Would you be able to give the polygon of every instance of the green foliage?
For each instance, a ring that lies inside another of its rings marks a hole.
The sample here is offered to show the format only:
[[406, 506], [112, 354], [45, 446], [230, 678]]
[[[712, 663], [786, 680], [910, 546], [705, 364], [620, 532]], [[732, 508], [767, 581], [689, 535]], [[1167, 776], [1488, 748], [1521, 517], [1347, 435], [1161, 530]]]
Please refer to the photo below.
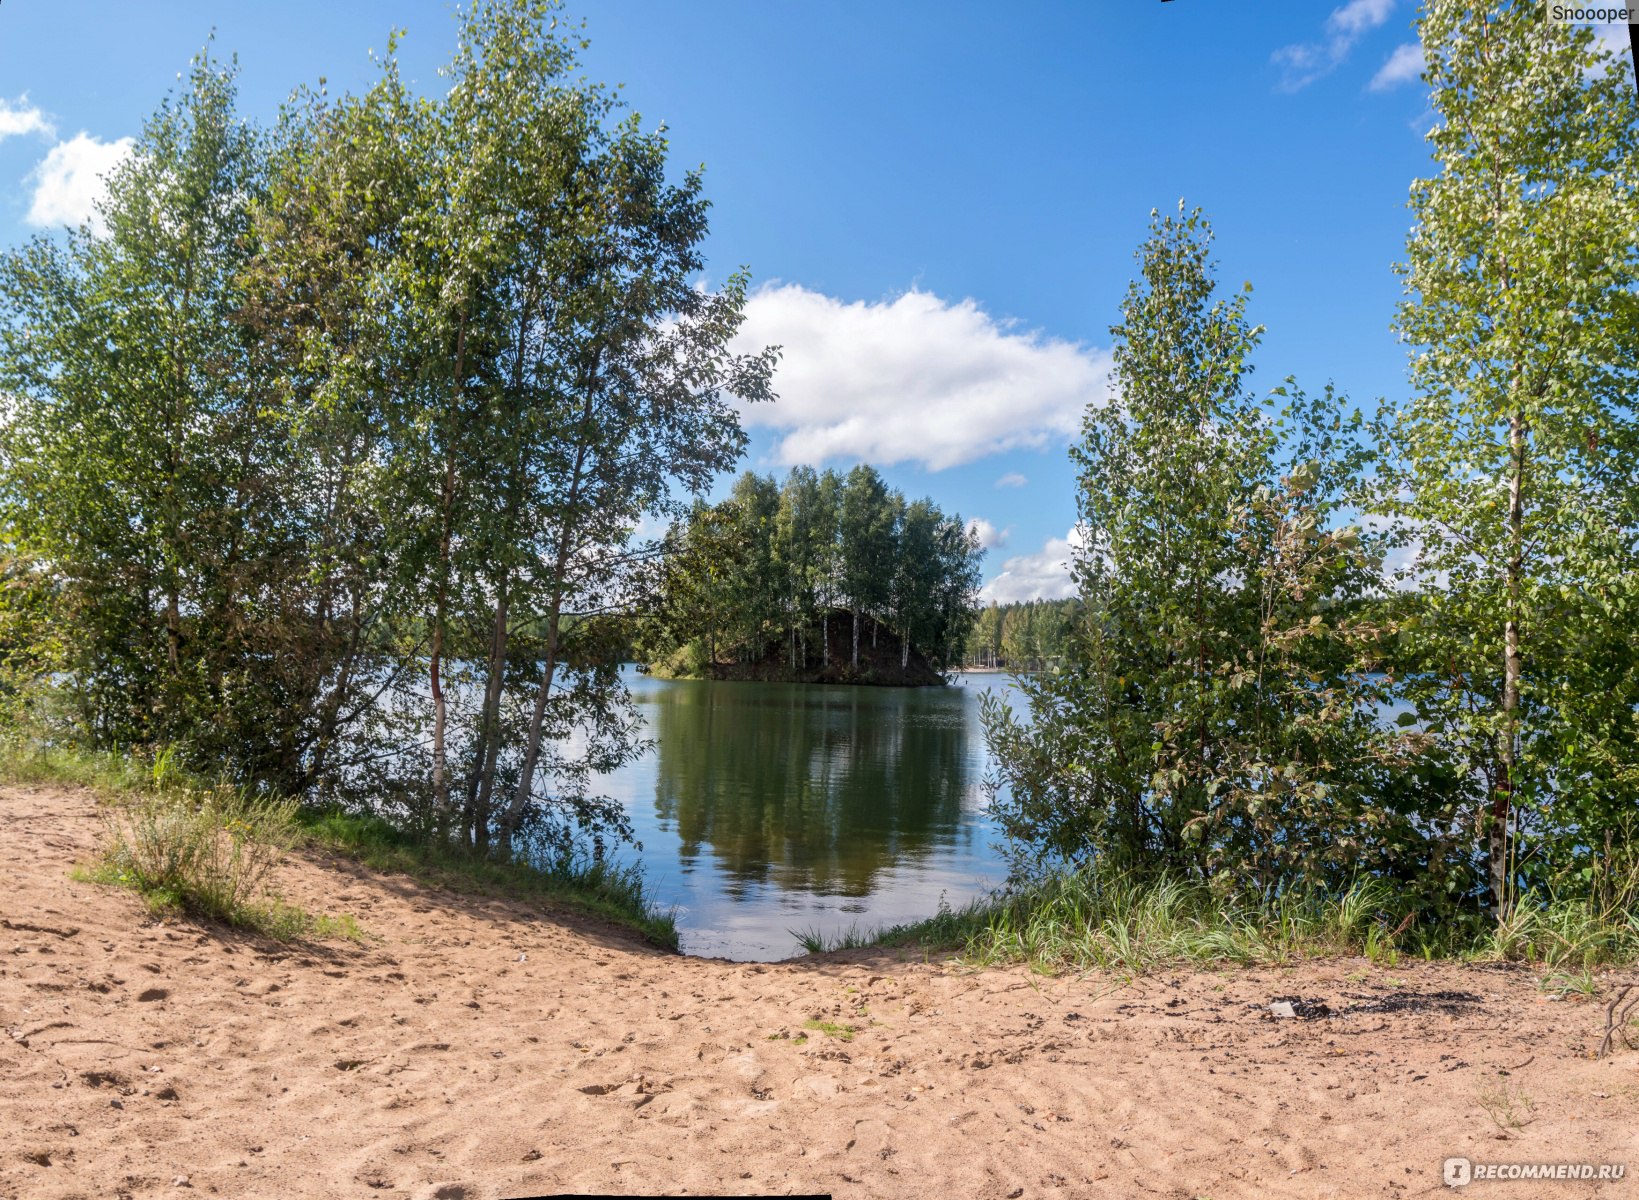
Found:
[[1404, 697], [1463, 788], [1462, 825], [1480, 835], [1490, 909], [1503, 919], [1516, 894], [1588, 877], [1611, 830], [1627, 837], [1639, 792], [1639, 488], [1639, 221], [1639, 126], [1633, 89], [1587, 28], [1544, 21], [1539, 4], [1430, 0], [1419, 24], [1436, 122], [1428, 137], [1438, 170], [1415, 184], [1399, 332], [1412, 347], [1412, 397], [1383, 411], [1380, 508], [1395, 519], [1409, 558], [1402, 585], [1413, 591], [1399, 645]]
[[255, 450], [268, 431], [261, 399], [267, 376], [249, 353], [237, 321], [251, 210], [260, 192], [260, 141], [232, 112], [235, 76], [200, 56], [179, 99], [168, 100], [146, 124], [127, 162], [112, 174], [101, 212], [106, 235], [83, 229], [60, 241], [42, 236], [0, 261], [0, 388], [18, 402], [0, 429], [2, 518], [25, 562], [50, 565], [50, 593], [62, 667], [85, 720], [106, 744], [200, 740], [207, 754], [258, 757], [269, 735], [246, 717], [240, 689], [255, 689], [242, 636], [264, 558], [285, 548], [256, 528], [255, 507], [267, 501], [265, 461]]
[[856, 930], [833, 944], [811, 933], [800, 939], [810, 953], [874, 945], [955, 949], [969, 963], [1025, 962], [1045, 971], [1102, 969], [1142, 973], [1186, 963], [1278, 964], [1319, 957], [1360, 956], [1390, 966], [1405, 952], [1424, 958], [1525, 962], [1558, 969], [1569, 986], [1595, 968], [1639, 962], [1639, 917], [1635, 917], [1639, 876], [1624, 874], [1622, 890], [1604, 902], [1586, 897], [1534, 898], [1520, 904], [1499, 928], [1479, 921], [1418, 918], [1423, 905], [1415, 892], [1400, 893], [1382, 879], [1356, 879], [1337, 891], [1296, 889], [1273, 895], [1166, 876], [1142, 878], [1092, 867], [1053, 874], [954, 912], [944, 908], [929, 920], [861, 936]]
[[745, 440], [731, 399], [767, 399], [774, 354], [730, 351], [745, 306], [746, 275], [701, 290], [707, 204], [699, 171], [672, 172], [663, 131], [643, 128], [612, 91], [580, 76], [581, 39], [546, 0], [486, 0], [459, 13], [456, 52], [434, 97], [409, 92], [390, 46], [375, 84], [359, 95], [299, 90], [269, 130], [235, 115], [235, 74], [201, 55], [181, 92], [163, 104], [110, 184], [99, 228], [39, 238], [0, 261], [0, 716], [19, 721], [46, 690], [66, 696], [71, 719], [52, 730], [59, 742], [116, 754], [173, 746], [188, 768], [275, 792], [371, 809], [432, 840], [506, 857], [531, 837], [560, 852], [630, 836], [621, 806], [597, 793], [596, 777], [642, 750], [635, 713], [615, 673], [630, 633], [613, 615], [642, 601], [655, 548], [636, 535], [646, 517], [676, 515], [739, 457]]
[[329, 810], [305, 810], [297, 816], [305, 832], [320, 844], [380, 871], [402, 873], [447, 890], [552, 903], [630, 928], [658, 947], [675, 951], [679, 942], [674, 914], [656, 909], [648, 897], [640, 870], [574, 849], [551, 846], [520, 861], [499, 861], [456, 848], [432, 845], [379, 817]]
[[[1058, 672], [1024, 680], [1029, 720], [989, 700], [984, 719], [1007, 791], [997, 811], [1016, 848], [1019, 880], [1061, 863], [1176, 877], [1182, 886], [1255, 883], [1260, 895], [1336, 891], [1357, 873], [1390, 884], [1411, 910], [1443, 919], [1415, 934], [1418, 950], [1477, 952], [1481, 911], [1496, 927], [1488, 953], [1572, 962], [1632, 955], [1631, 925], [1606, 895], [1632, 852], [1639, 784], [1639, 488], [1639, 223], [1639, 104], [1588, 29], [1542, 21], [1539, 4], [1429, 0], [1420, 23], [1437, 123], [1428, 136], [1439, 170], [1416, 184], [1399, 331], [1412, 348], [1412, 395], [1365, 428], [1338, 396], [1308, 397], [1291, 384], [1255, 401], [1243, 385], [1259, 332], [1246, 322], [1243, 296], [1214, 299], [1206, 226], [1196, 213], [1156, 222], [1114, 333], [1118, 403], [1089, 410], [1075, 458], [1081, 473], [1080, 605]], [[1000, 609], [980, 624], [979, 658], [1012, 656]]]
[[926, 499], [910, 503], [887, 489], [874, 469], [861, 464], [845, 477], [796, 467], [782, 484], [748, 471], [740, 477], [728, 499], [713, 507], [698, 503], [672, 534], [655, 619], [645, 642], [653, 658], [672, 665], [687, 659], [697, 674], [721, 662], [754, 663], [776, 653], [793, 674], [832, 667], [831, 637], [835, 604], [847, 602], [852, 643], [847, 653], [848, 671], [858, 674], [861, 631], [874, 641], [881, 629], [892, 629], [899, 639], [901, 669], [907, 667], [913, 647], [939, 671], [956, 663], [974, 613], [980, 547], [958, 517], [946, 515]]
[[978, 613], [964, 647], [964, 666], [982, 668], [1006, 667], [1017, 672], [1040, 671], [1061, 663], [1070, 649], [1071, 640], [1083, 614], [1081, 600], [1073, 598], [1064, 600], [1036, 600], [1003, 604], [993, 601]]
[[1296, 886], [1336, 890], [1361, 871], [1415, 880], [1436, 896], [1458, 869], [1440, 808], [1438, 763], [1424, 763], [1415, 787], [1408, 782], [1420, 738], [1380, 725], [1386, 628], [1366, 602], [1379, 577], [1374, 538], [1345, 520], [1371, 453], [1336, 395], [1307, 396], [1290, 383], [1262, 401], [1247, 393], [1244, 380], [1260, 333], [1245, 320], [1246, 292], [1217, 298], [1209, 263], [1210, 229], [1199, 212], [1156, 219], [1114, 335], [1118, 405], [1090, 407], [1073, 457], [1080, 471], [1081, 542], [1073, 561], [1081, 599], [1059, 670], [1020, 680], [1031, 707], [1027, 718], [989, 695], [982, 713], [1004, 791], [994, 811], [1013, 845], [1018, 878], [1055, 863], [1100, 861], [1106, 869], [1169, 874], [1190, 882], [1237, 879], [1273, 892]]
[[169, 779], [162, 758], [147, 791], [113, 801], [106, 813], [106, 846], [100, 862], [87, 876], [91, 881], [133, 888], [157, 911], [176, 910], [254, 930], [280, 940], [332, 937], [359, 939], [363, 936], [351, 917], [314, 916], [281, 900], [270, 888], [272, 873], [301, 838], [294, 801], [255, 795], [230, 787], [203, 788]]

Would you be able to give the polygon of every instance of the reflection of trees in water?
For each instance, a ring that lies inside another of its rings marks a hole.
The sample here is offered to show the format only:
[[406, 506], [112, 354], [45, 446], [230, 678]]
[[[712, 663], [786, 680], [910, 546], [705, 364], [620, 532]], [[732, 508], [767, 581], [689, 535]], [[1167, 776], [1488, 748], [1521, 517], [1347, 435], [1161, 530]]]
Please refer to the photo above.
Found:
[[684, 683], [659, 689], [651, 696], [658, 749], [656, 804], [659, 817], [676, 823], [685, 863], [706, 847], [734, 882], [772, 882], [782, 888], [858, 896], [869, 892], [878, 871], [947, 843], [962, 819], [962, 797], [977, 783], [968, 751], [968, 728], [962, 698], [956, 694], [878, 689], [737, 683]]

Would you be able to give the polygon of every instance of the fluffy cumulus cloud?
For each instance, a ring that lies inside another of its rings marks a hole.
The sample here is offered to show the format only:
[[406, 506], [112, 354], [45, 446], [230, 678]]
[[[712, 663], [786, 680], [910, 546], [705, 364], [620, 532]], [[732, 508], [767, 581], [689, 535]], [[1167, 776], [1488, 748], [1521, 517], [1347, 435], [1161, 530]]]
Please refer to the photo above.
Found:
[[101, 224], [94, 207], [104, 194], [106, 176], [129, 154], [134, 143], [130, 136], [106, 143], [83, 132], [54, 146], [29, 176], [34, 188], [31, 205], [24, 219], [35, 227], [76, 226], [89, 222], [96, 228]]
[[1106, 352], [1018, 328], [985, 312], [972, 299], [953, 303], [919, 289], [879, 302], [846, 302], [794, 284], [763, 287], [750, 298], [735, 349], [747, 351], [775, 343], [783, 348], [775, 380], [778, 402], [745, 406], [746, 426], [771, 430], [778, 436], [774, 457], [784, 465], [858, 459], [882, 465], [913, 461], [937, 471], [1002, 451], [1042, 446], [1074, 434], [1086, 404], [1105, 400], [1111, 359]]
[[1283, 71], [1282, 87], [1291, 91], [1299, 90], [1334, 70], [1346, 60], [1361, 37], [1384, 24], [1395, 6], [1395, 0], [1351, 0], [1330, 13], [1324, 28], [1325, 37], [1319, 41], [1288, 45], [1275, 51], [1272, 59]]
[[1075, 585], [1071, 575], [1071, 560], [1075, 551], [1083, 544], [1080, 532], [1073, 527], [1064, 538], [1048, 538], [1039, 552], [1011, 557], [1004, 561], [1001, 573], [986, 583], [981, 590], [981, 598], [987, 602], [993, 600], [1004, 603], [1041, 599], [1061, 599], [1075, 595]]
[[993, 523], [983, 518], [975, 517], [968, 522], [968, 529], [971, 534], [975, 535], [981, 548], [986, 550], [1005, 545], [1011, 531], [1007, 529], [998, 530]]
[[1386, 91], [1419, 79], [1424, 66], [1424, 58], [1421, 45], [1417, 43], [1408, 43], [1397, 47], [1388, 59], [1373, 77], [1369, 85], [1371, 91]]
[[1025, 486], [1028, 482], [1027, 477], [1017, 472], [1009, 472], [998, 479], [994, 486], [998, 488], [1015, 488]]
[[54, 128], [39, 108], [28, 103], [26, 95], [10, 101], [0, 98], [0, 141], [13, 136], [33, 134], [49, 137], [55, 133]]

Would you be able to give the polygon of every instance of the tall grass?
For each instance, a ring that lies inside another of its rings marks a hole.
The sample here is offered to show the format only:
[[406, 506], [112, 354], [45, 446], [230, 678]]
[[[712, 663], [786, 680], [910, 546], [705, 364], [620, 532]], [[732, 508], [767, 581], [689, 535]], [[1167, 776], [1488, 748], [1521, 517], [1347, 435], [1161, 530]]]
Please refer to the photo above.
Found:
[[302, 837], [295, 801], [256, 794], [228, 786], [204, 786], [177, 778], [164, 756], [152, 768], [149, 790], [113, 798], [104, 811], [105, 837], [101, 860], [83, 876], [91, 881], [133, 888], [157, 911], [179, 911], [249, 929], [280, 940], [333, 937], [362, 938], [354, 918], [314, 915], [284, 901], [272, 887], [273, 872]]
[[1639, 909], [1631, 903], [1635, 890], [1616, 889], [1614, 901], [1522, 897], [1507, 920], [1420, 921], [1385, 882], [1366, 879], [1337, 892], [1222, 893], [1206, 884], [1169, 877], [1147, 879], [1082, 870], [1061, 873], [955, 912], [945, 910], [921, 923], [884, 930], [871, 939], [853, 932], [835, 946], [815, 933], [799, 938], [810, 953], [865, 943], [955, 949], [974, 966], [1020, 961], [1048, 971], [1101, 969], [1140, 973], [1175, 965], [1205, 962], [1264, 965], [1331, 956], [1364, 956], [1378, 962], [1396, 962], [1402, 955], [1445, 959], [1532, 962], [1559, 969], [1589, 971], [1598, 966], [1639, 961]]
[[377, 870], [411, 875], [435, 886], [461, 892], [502, 895], [528, 900], [545, 900], [632, 929], [657, 946], [676, 951], [679, 943], [674, 913], [659, 909], [649, 898], [640, 869], [577, 851], [542, 851], [521, 860], [503, 861], [428, 842], [405, 832], [380, 817], [331, 811], [303, 811], [298, 818], [304, 830], [317, 842]]
[[172, 770], [170, 755], [162, 755], [154, 763], [131, 756], [87, 751], [6, 734], [0, 730], [0, 782], [29, 786], [50, 785], [85, 787], [106, 796], [131, 794], [151, 790], [155, 785], [157, 771], [161, 776]]
[[1483, 957], [1531, 962], [1566, 970], [1586, 970], [1601, 966], [1639, 961], [1639, 909], [1630, 904], [1608, 904], [1589, 898], [1559, 899], [1547, 897], [1518, 903], [1508, 917], [1489, 930], [1476, 952]]
[[966, 956], [982, 963], [1021, 960], [1054, 969], [1116, 969], [1141, 972], [1181, 962], [1209, 960], [1248, 964], [1281, 962], [1346, 953], [1384, 953], [1394, 920], [1386, 887], [1364, 881], [1337, 895], [1283, 893], [1273, 897], [1222, 895], [1206, 885], [1165, 877], [1148, 881], [1081, 871], [1059, 875], [999, 900], [984, 913], [983, 925], [967, 940]]
[[231, 788], [172, 788], [113, 806], [106, 812], [107, 864], [134, 887], [152, 897], [169, 897], [171, 902], [207, 916], [233, 922], [249, 906], [265, 898], [271, 874], [300, 838], [293, 802], [254, 796]]
[[312, 841], [378, 870], [404, 873], [449, 890], [549, 901], [630, 928], [659, 947], [678, 949], [675, 918], [649, 901], [639, 869], [571, 851], [539, 854], [527, 861], [502, 862], [427, 843], [379, 817], [303, 809], [295, 801], [211, 785], [182, 771], [173, 754], [164, 751], [151, 760], [53, 745], [34, 739], [0, 737], [0, 783], [79, 786], [95, 791], [105, 807], [106, 847], [102, 860], [81, 875], [90, 881], [134, 887], [157, 909], [180, 909], [284, 938], [359, 934], [351, 918], [312, 917], [266, 890], [275, 866], [294, 846]]

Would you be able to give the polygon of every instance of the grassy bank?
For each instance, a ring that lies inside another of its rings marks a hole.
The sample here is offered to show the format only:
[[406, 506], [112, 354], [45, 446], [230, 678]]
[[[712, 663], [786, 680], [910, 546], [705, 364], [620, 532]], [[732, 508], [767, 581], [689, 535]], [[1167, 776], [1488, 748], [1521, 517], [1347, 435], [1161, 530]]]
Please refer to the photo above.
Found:
[[1546, 966], [1568, 991], [1588, 987], [1595, 969], [1639, 961], [1639, 879], [1608, 890], [1605, 902], [1525, 896], [1501, 925], [1479, 919], [1436, 923], [1418, 920], [1382, 883], [1361, 882], [1341, 893], [1271, 896], [1221, 896], [1205, 885], [1170, 879], [1141, 881], [1122, 876], [1105, 879], [1087, 871], [1062, 874], [962, 910], [944, 910], [927, 921], [838, 938], [800, 935], [809, 952], [873, 945], [955, 950], [974, 966], [1019, 961], [1045, 971], [1108, 969], [1139, 973], [1170, 966], [1210, 962], [1262, 965], [1355, 954], [1389, 965], [1403, 958], [1533, 962]]
[[286, 852], [302, 844], [330, 849], [375, 870], [409, 875], [427, 884], [455, 892], [498, 896], [559, 906], [629, 929], [661, 948], [678, 949], [675, 920], [648, 901], [638, 869], [571, 855], [540, 864], [496, 861], [421, 841], [381, 818], [303, 808], [291, 800], [255, 796], [188, 777], [163, 754], [158, 761], [0, 741], [0, 784], [85, 787], [104, 800], [108, 828], [102, 857], [79, 871], [85, 881], [128, 887], [140, 893], [155, 911], [181, 911], [287, 940], [307, 937], [362, 936], [352, 918], [311, 915], [264, 891], [272, 868]]
[[648, 898], [637, 866], [615, 865], [586, 856], [564, 856], [548, 863], [528, 863], [484, 858], [422, 841], [400, 830], [382, 818], [329, 811], [302, 810], [297, 818], [312, 841], [379, 871], [405, 874], [437, 887], [461, 893], [491, 895], [554, 904], [631, 929], [656, 946], [675, 951], [679, 945], [673, 914], [659, 910]]

